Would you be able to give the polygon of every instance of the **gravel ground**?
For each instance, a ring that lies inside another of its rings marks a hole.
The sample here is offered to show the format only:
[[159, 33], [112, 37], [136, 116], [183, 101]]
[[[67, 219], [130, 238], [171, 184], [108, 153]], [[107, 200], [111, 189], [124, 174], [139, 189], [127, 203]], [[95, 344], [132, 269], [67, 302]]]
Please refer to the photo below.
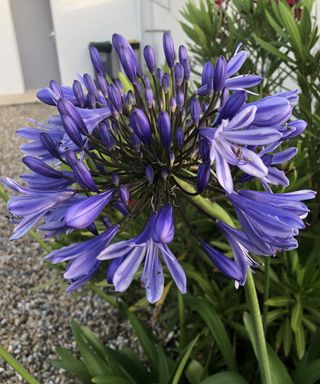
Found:
[[[0, 201], [0, 280], [1, 284], [0, 307], [0, 343], [6, 348], [42, 383], [54, 384], [65, 383], [77, 383], [62, 371], [50, 366], [49, 359], [56, 358], [55, 351], [55, 346], [74, 347], [68, 321], [73, 318], [86, 325], [111, 346], [134, 345], [136, 341], [126, 320], [121, 318], [120, 314], [99, 298], [90, 294], [83, 296], [66, 294], [61, 283], [62, 276], [58, 271], [50, 269], [43, 261], [43, 252], [37, 244], [28, 236], [13, 242], [9, 241], [12, 228], [5, 217], [7, 214], [4, 202]], [[26, 119], [31, 116], [38, 121], [44, 121], [51, 112], [51, 108], [40, 104], [25, 105], [5, 107], [0, 107], [0, 176], [6, 175], [17, 179], [23, 168], [20, 161], [22, 156], [18, 148], [21, 141], [15, 134], [16, 129], [27, 124]], [[0, 383], [7, 384], [22, 383], [14, 371], [0, 359]]]

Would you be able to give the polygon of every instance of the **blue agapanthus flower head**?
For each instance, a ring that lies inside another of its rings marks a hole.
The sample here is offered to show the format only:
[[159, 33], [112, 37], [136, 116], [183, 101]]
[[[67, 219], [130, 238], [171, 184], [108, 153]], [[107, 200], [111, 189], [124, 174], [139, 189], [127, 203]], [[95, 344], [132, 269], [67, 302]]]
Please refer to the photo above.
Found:
[[[90, 46], [90, 55], [96, 74], [94, 79], [88, 74], [81, 75], [69, 88], [51, 80], [48, 88], [40, 90], [37, 95], [42, 102], [52, 106], [55, 111], [46, 124], [33, 122], [33, 126], [19, 129], [17, 134], [30, 141], [20, 146], [25, 156], [22, 161], [31, 171], [20, 176], [27, 185], [22, 186], [9, 178], [3, 178], [1, 182], [18, 194], [8, 200], [8, 208], [16, 225], [11, 239], [18, 239], [36, 225], [46, 238], [76, 231], [90, 233], [90, 239], [52, 251], [46, 258], [53, 263], [67, 262], [65, 278], [69, 283], [68, 292], [78, 288], [90, 279], [102, 268], [107, 267], [106, 279], [119, 291], [126, 291], [142, 265], [140, 282], [146, 291], [147, 300], [153, 303], [161, 298], [164, 287], [164, 268], [168, 271], [180, 292], [186, 293], [186, 276], [181, 263], [171, 251], [178, 214], [185, 226], [191, 226], [186, 208], [190, 202], [195, 206], [203, 194], [208, 200], [224, 199], [227, 205], [232, 205], [238, 225], [233, 227], [219, 219], [216, 223], [218, 229], [228, 242], [234, 257], [230, 258], [210, 244], [210, 239], [202, 239], [194, 225], [191, 232], [195, 235], [195, 240], [216, 268], [239, 285], [245, 284], [248, 269], [255, 267], [254, 255], [273, 256], [279, 251], [297, 248], [296, 238], [309, 211], [303, 201], [314, 197], [315, 193], [309, 190], [286, 193], [273, 193], [273, 186], [288, 187], [289, 181], [281, 165], [293, 158], [298, 149], [286, 145], [286, 141], [301, 134], [306, 127], [305, 121], [292, 119], [292, 110], [297, 100], [297, 91], [279, 93], [262, 98], [253, 97], [249, 100], [250, 88], [260, 85], [262, 78], [257, 74], [239, 74], [248, 54], [239, 46], [231, 57], [220, 56], [213, 62], [209, 61], [203, 65], [200, 88], [195, 92], [190, 92], [190, 66], [187, 49], [181, 45], [176, 52], [171, 33], [164, 33], [163, 46], [166, 69], [158, 67], [152, 47], [146, 46], [143, 51], [146, 67], [145, 73], [129, 42], [118, 33], [113, 36], [112, 42], [128, 81], [125, 85], [118, 79], [108, 81], [103, 63], [96, 48]], [[142, 230], [132, 238], [123, 240], [122, 232], [140, 217], [147, 218]], [[260, 182], [259, 190], [251, 190], [253, 180]], [[199, 214], [206, 215], [206, 210], [200, 209]]]

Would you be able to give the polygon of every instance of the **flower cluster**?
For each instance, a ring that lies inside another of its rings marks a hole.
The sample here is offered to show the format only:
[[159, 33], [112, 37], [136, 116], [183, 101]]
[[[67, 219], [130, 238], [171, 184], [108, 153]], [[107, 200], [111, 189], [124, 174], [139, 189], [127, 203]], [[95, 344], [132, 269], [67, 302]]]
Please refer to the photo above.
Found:
[[[287, 193], [272, 193], [271, 186], [287, 186], [289, 182], [284, 172], [277, 167], [291, 159], [296, 153], [296, 148], [286, 146], [279, 149], [284, 142], [300, 134], [307, 127], [303, 120], [290, 120], [293, 107], [297, 100], [297, 91], [280, 93], [248, 102], [249, 89], [261, 83], [262, 77], [252, 74], [237, 75], [247, 57], [247, 52], [239, 46], [229, 60], [222, 56], [214, 63], [208, 61], [203, 68], [200, 88], [195, 92], [190, 92], [190, 65], [186, 48], [180, 45], [177, 62], [172, 36], [166, 32], [163, 37], [163, 47], [167, 66], [165, 71], [157, 66], [153, 49], [149, 46], [145, 46], [143, 53], [148, 73], [144, 74], [141, 65], [128, 42], [118, 34], [113, 35], [113, 46], [131, 86], [125, 88], [120, 80], [108, 81], [102, 62], [96, 49], [90, 46], [90, 55], [96, 74], [95, 80], [87, 73], [74, 81], [72, 87], [61, 86], [53, 80], [48, 87], [39, 91], [38, 98], [43, 102], [57, 108], [57, 114], [49, 118], [46, 124], [34, 122], [34, 126], [19, 129], [17, 134], [31, 141], [20, 146], [25, 155], [22, 161], [32, 171], [21, 176], [27, 186], [22, 186], [9, 178], [3, 178], [1, 182], [19, 194], [9, 199], [8, 208], [16, 225], [12, 238], [16, 240], [37, 224], [46, 238], [78, 231], [91, 232], [91, 239], [52, 251], [46, 258], [53, 263], [68, 262], [64, 277], [69, 283], [68, 292], [80, 287], [99, 270], [103, 261], [108, 259], [107, 280], [118, 291], [127, 290], [142, 263], [141, 282], [145, 289], [148, 301], [155, 302], [161, 297], [164, 285], [163, 265], [167, 268], [180, 292], [186, 293], [186, 277], [182, 266], [169, 248], [174, 238], [174, 215], [180, 214], [186, 226], [190, 225], [184, 206], [197, 195], [203, 194], [208, 198], [224, 197], [233, 207], [240, 225], [238, 230], [219, 220], [216, 226], [229, 242], [235, 259], [228, 257], [202, 239], [195, 228], [190, 228], [204, 251], [220, 271], [240, 285], [245, 283], [248, 269], [255, 265], [249, 254], [272, 256], [277, 252], [297, 247], [296, 234], [304, 227], [303, 220], [309, 211], [302, 200], [312, 199], [316, 194], [309, 190]], [[131, 239], [115, 241], [116, 236], [140, 215], [149, 217], [142, 232]], [[241, 189], [254, 178], [259, 181], [264, 191]]]

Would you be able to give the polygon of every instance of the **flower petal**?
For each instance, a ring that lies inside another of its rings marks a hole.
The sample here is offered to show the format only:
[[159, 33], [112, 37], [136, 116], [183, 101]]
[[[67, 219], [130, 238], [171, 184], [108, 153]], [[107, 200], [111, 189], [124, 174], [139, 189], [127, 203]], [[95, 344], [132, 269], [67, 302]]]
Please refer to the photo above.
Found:
[[65, 218], [66, 223], [69, 227], [78, 229], [86, 227], [93, 223], [107, 204], [111, 201], [113, 194], [113, 190], [108, 190], [104, 192], [84, 199], [77, 203], [76, 203], [67, 210]]
[[172, 277], [181, 293], [185, 294], [187, 290], [186, 287], [186, 276], [184, 271], [180, 264], [175, 257], [168, 247], [167, 245], [161, 245], [160, 248], [163, 259], [165, 262], [167, 266]]

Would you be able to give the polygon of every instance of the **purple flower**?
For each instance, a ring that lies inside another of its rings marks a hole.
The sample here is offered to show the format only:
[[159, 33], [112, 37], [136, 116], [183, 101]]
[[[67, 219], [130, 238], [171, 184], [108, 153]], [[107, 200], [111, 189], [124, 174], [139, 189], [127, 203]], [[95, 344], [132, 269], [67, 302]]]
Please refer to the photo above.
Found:
[[168, 149], [170, 147], [171, 141], [171, 123], [169, 114], [165, 111], [161, 111], [158, 117], [158, 127], [161, 140], [162, 144], [163, 144], [164, 148]]
[[[242, 75], [231, 77], [240, 70], [244, 62], [247, 57], [247, 52], [243, 51], [236, 51], [235, 55], [228, 62], [222, 57], [218, 61], [215, 69], [211, 68], [209, 63], [206, 71], [206, 75], [202, 77], [202, 86], [198, 90], [198, 94], [204, 95], [206, 94], [210, 94], [213, 88], [219, 92], [222, 88], [226, 88], [233, 91], [242, 90], [253, 87], [261, 83], [263, 77], [256, 75]], [[213, 82], [213, 77], [215, 77], [215, 88]]]
[[[182, 268], [166, 244], [158, 241], [160, 232], [155, 238], [154, 231], [160, 231], [165, 241], [170, 241], [173, 235], [172, 230], [171, 219], [167, 219], [170, 214], [170, 207], [163, 207], [159, 214], [155, 212], [152, 214], [146, 226], [140, 235], [130, 240], [125, 240], [111, 245], [103, 250], [96, 259], [101, 260], [112, 260], [110, 267], [110, 272], [107, 278], [114, 284], [116, 291], [122, 292], [128, 289], [141, 263], [144, 262], [144, 267], [141, 277], [141, 281], [146, 291], [147, 300], [152, 303], [158, 301], [162, 296], [164, 285], [164, 279], [162, 266], [160, 260], [160, 255], [181, 293], [186, 293], [186, 277]], [[160, 227], [160, 223], [166, 223], [165, 227], [166, 229], [162, 231]]]
[[10, 198], [7, 204], [10, 213], [20, 218], [20, 223], [14, 228], [14, 233], [11, 237], [12, 240], [19, 238], [28, 232], [45, 214], [58, 206], [65, 201], [71, 198], [74, 194], [73, 190], [55, 191], [57, 190], [49, 191], [41, 191], [28, 188], [22, 187], [13, 180], [9, 178], [0, 180], [4, 184], [11, 189], [21, 194], [20, 196], [14, 196]]
[[175, 133], [175, 143], [180, 150], [183, 147], [184, 143], [184, 137], [185, 137], [183, 129], [180, 127], [178, 127]]
[[243, 277], [242, 272], [238, 265], [233, 261], [226, 256], [215, 248], [204, 242], [203, 241], [202, 247], [212, 262], [220, 272], [221, 272], [226, 276], [233, 279], [237, 282], [243, 281]]
[[168, 93], [168, 92], [170, 88], [170, 76], [166, 73], [164, 73], [161, 79], [161, 86], [164, 92], [167, 93]]
[[112, 200], [113, 194], [113, 190], [107, 190], [107, 191], [85, 198], [71, 206], [66, 212], [65, 218], [66, 224], [70, 227], [79, 229], [87, 227], [94, 222], [108, 203]]
[[89, 49], [91, 61], [95, 69], [96, 73], [98, 73], [104, 75], [105, 75], [105, 72], [103, 64], [99, 53], [96, 47], [92, 46], [90, 46]]
[[[113, 46], [119, 57], [121, 65], [131, 84], [128, 88], [118, 79], [106, 80], [104, 65], [96, 48], [90, 46], [89, 51], [96, 74], [95, 79], [89, 74], [79, 75], [70, 88], [51, 80], [47, 89], [40, 90], [38, 97], [56, 110], [44, 124], [31, 120], [32, 126], [20, 128], [18, 135], [30, 141], [20, 146], [25, 155], [22, 161], [32, 172], [20, 176], [28, 186], [24, 188], [10, 179], [2, 179], [2, 183], [19, 194], [9, 199], [8, 206], [12, 216], [11, 221], [17, 223], [13, 238], [18, 238], [36, 225], [46, 238], [65, 234], [66, 241], [73, 241], [69, 234], [75, 231], [78, 237], [92, 233], [93, 239], [52, 252], [49, 258], [54, 262], [70, 260], [64, 277], [71, 283], [70, 291], [80, 286], [94, 275], [100, 266], [100, 260], [111, 260], [106, 277], [119, 292], [127, 289], [140, 265], [144, 264], [141, 280], [150, 302], [155, 302], [161, 297], [164, 285], [163, 264], [168, 269], [181, 292], [186, 292], [186, 279], [184, 271], [168, 247], [173, 240], [175, 229], [173, 207], [180, 209], [183, 229], [191, 226], [189, 205], [203, 199], [198, 195], [204, 193], [208, 201], [231, 202], [241, 225], [239, 230], [218, 221], [217, 225], [229, 244], [233, 254], [233, 261], [202, 239], [194, 221], [189, 232], [201, 245], [217, 268], [236, 281], [236, 285], [244, 284], [248, 269], [255, 265], [249, 254], [274, 255], [277, 250], [294, 248], [298, 245], [295, 237], [304, 226], [303, 221], [309, 211], [302, 201], [314, 197], [315, 193], [309, 190], [286, 194], [272, 194], [272, 185], [288, 186], [289, 182], [284, 170], [276, 168], [292, 159], [297, 150], [289, 145], [281, 146], [284, 141], [297, 136], [307, 127], [303, 120], [290, 121], [293, 108], [297, 101], [297, 91], [281, 92], [247, 103], [248, 88], [260, 84], [262, 77], [250, 74], [237, 75], [247, 58], [247, 53], [238, 46], [228, 62], [223, 55], [217, 58], [214, 66], [210, 61], [203, 65], [200, 90], [189, 98], [190, 61], [185, 46], [179, 46], [179, 62], [175, 63], [175, 51], [172, 36], [167, 32], [163, 38], [163, 49], [169, 69], [169, 74], [156, 67], [154, 51], [149, 45], [142, 50], [150, 74], [143, 74], [140, 63], [128, 41], [118, 34], [112, 35]], [[109, 245], [119, 228], [111, 223], [121, 224], [121, 236], [130, 233], [128, 226], [137, 221], [137, 227], [146, 215], [150, 218], [139, 236]], [[256, 177], [266, 192], [239, 190], [240, 183], [249, 181]], [[195, 216], [206, 215], [206, 210], [199, 209]], [[109, 228], [101, 233], [103, 227]]]
[[170, 33], [169, 32], [165, 32], [163, 36], [163, 48], [165, 55], [166, 60], [168, 65], [170, 69], [173, 69], [174, 65], [175, 53], [174, 48], [174, 44], [173, 39]]
[[308, 215], [308, 208], [300, 201], [315, 198], [315, 192], [306, 190], [289, 193], [281, 193], [275, 194], [268, 192], [262, 192], [242, 190], [238, 193], [228, 194], [228, 198], [233, 205], [240, 223], [248, 238], [255, 246], [261, 254], [268, 255], [274, 255], [277, 250], [289, 250], [297, 247], [297, 242], [294, 237], [298, 235], [300, 229], [305, 227], [302, 220]]
[[166, 204], [160, 211], [155, 220], [154, 225], [154, 232], [153, 237], [155, 241], [161, 243], [166, 244], [172, 242], [174, 235], [174, 228], [173, 209], [170, 204]]
[[214, 68], [213, 81], [213, 88], [215, 92], [219, 92], [224, 86], [225, 82], [225, 78], [227, 67], [227, 62], [224, 56], [220, 56], [217, 61]]
[[180, 63], [176, 63], [174, 69], [175, 82], [177, 87], [180, 87], [183, 82], [184, 78], [184, 67]]
[[[36, 95], [39, 100], [44, 103], [52, 106], [56, 105], [57, 96], [55, 94], [50, 88], [43, 88], [38, 91]], [[71, 87], [64, 86], [60, 86], [62, 87], [59, 87], [59, 92], [62, 97], [68, 100], [75, 105], [78, 105], [78, 102], [73, 90]]]
[[156, 68], [156, 66], [154, 52], [151, 46], [147, 45], [146, 47], [145, 45], [143, 52], [144, 58], [148, 68], [152, 75], [153, 73], [154, 75]]
[[110, 84], [108, 88], [108, 95], [109, 99], [114, 107], [117, 111], [117, 112], [122, 113], [122, 102], [120, 93], [118, 89], [114, 84]]
[[152, 136], [150, 125], [148, 119], [142, 110], [138, 108], [135, 108], [131, 111], [130, 116], [130, 124], [135, 133], [140, 139], [144, 144], [151, 146]]
[[257, 264], [253, 260], [249, 255], [249, 252], [252, 252], [256, 254], [259, 254], [255, 246], [250, 242], [245, 233], [241, 231], [231, 227], [225, 223], [221, 221], [217, 221], [218, 228], [221, 232], [226, 238], [230, 246], [234, 257], [234, 261], [241, 271], [242, 277], [241, 279], [236, 281], [236, 288], [238, 284], [243, 285], [245, 284], [248, 270]]
[[307, 123], [305, 121], [301, 120], [296, 120], [286, 124], [286, 126], [282, 127], [281, 130], [282, 136], [282, 140], [286, 140], [291, 139], [298, 136], [306, 129], [307, 125]]
[[131, 46], [125, 38], [118, 34], [114, 34], [112, 37], [113, 46], [117, 53], [124, 71], [131, 82], [134, 83], [138, 74], [140, 66], [137, 59]]
[[193, 98], [190, 103], [190, 113], [193, 121], [196, 126], [198, 126], [200, 119], [201, 110], [199, 101], [197, 98]]
[[253, 105], [257, 107], [255, 118], [252, 124], [257, 127], [276, 127], [281, 125], [285, 123], [291, 115], [292, 111], [292, 107], [287, 99], [280, 97], [273, 96], [271, 97], [267, 97], [257, 101], [248, 104], [249, 106]]
[[66, 158], [68, 162], [74, 173], [74, 175], [78, 183], [85, 188], [86, 188], [90, 191], [98, 192], [98, 188], [92, 177], [91, 173], [90, 172], [82, 161], [78, 160], [74, 152], [70, 150], [66, 152]]
[[54, 264], [66, 261], [69, 261], [64, 277], [70, 285], [67, 289], [67, 292], [71, 292], [85, 284], [98, 270], [100, 268], [101, 262], [97, 260], [97, 256], [108, 246], [118, 231], [118, 226], [114, 225], [99, 235], [89, 240], [63, 247], [48, 254], [45, 259]]
[[269, 128], [244, 129], [254, 121], [256, 110], [255, 106], [246, 107], [246, 108], [239, 112], [229, 123], [224, 119], [218, 128], [204, 128], [200, 129], [200, 135], [206, 139], [210, 147], [210, 159], [211, 163], [215, 162], [215, 166], [217, 178], [221, 186], [230, 194], [233, 190], [233, 183], [229, 164], [237, 167], [247, 174], [260, 178], [266, 176], [268, 172], [267, 168], [261, 159], [256, 153], [242, 145], [266, 145], [278, 141], [281, 136], [277, 129]]
[[153, 182], [154, 178], [154, 171], [151, 165], [147, 165], [145, 168], [145, 176], [150, 186]]
[[201, 164], [198, 170], [197, 179], [197, 192], [201, 194], [206, 188], [209, 182], [210, 176], [210, 164], [202, 163], [204, 164]]
[[50, 178], [59, 179], [63, 178], [63, 173], [60, 171], [58, 171], [51, 167], [41, 160], [35, 157], [29, 156], [27, 156], [22, 159], [23, 163], [30, 169], [36, 173], [43, 176]]

